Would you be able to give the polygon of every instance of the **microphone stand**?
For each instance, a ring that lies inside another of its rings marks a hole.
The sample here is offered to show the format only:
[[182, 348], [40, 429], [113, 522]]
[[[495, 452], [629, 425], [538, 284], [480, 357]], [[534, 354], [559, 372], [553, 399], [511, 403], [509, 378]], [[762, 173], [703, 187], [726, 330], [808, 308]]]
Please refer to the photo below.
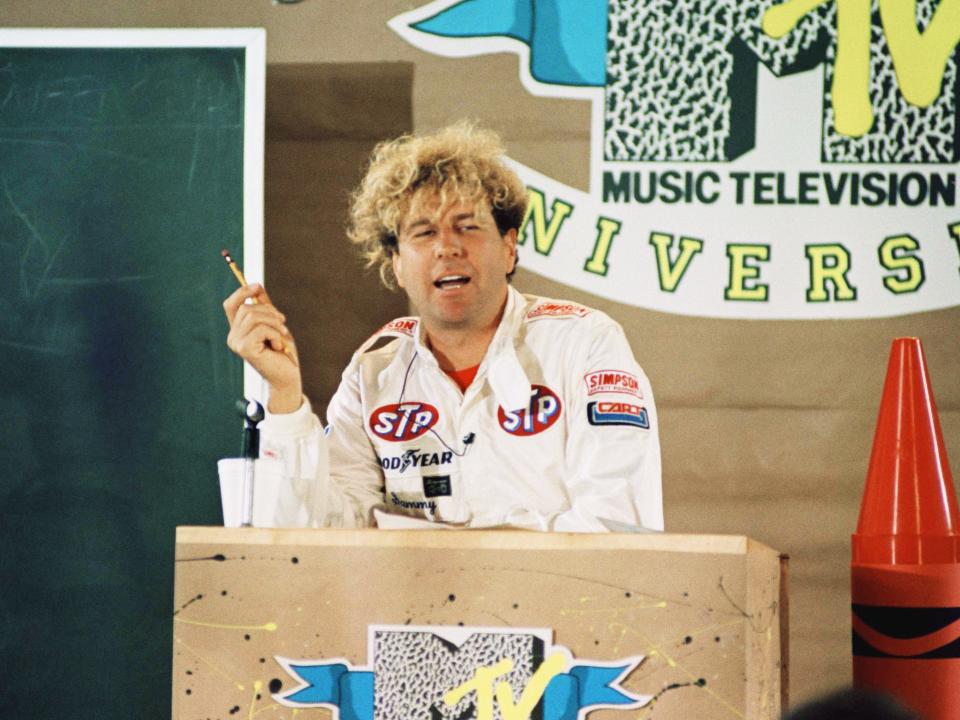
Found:
[[259, 456], [259, 430], [257, 426], [264, 418], [265, 414], [263, 406], [255, 400], [241, 400], [236, 404], [244, 419], [244, 426], [241, 455], [243, 459], [243, 472], [241, 526], [246, 527], [252, 527], [254, 503], [255, 461]]

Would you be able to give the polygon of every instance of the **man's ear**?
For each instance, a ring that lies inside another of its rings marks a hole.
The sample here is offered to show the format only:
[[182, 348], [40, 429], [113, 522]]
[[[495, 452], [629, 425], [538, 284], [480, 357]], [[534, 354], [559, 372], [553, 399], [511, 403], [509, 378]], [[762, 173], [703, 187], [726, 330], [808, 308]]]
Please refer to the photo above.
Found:
[[507, 271], [509, 274], [516, 267], [517, 261], [517, 242], [518, 234], [516, 229], [511, 229], [502, 235], [505, 246], [509, 251], [510, 262]]
[[400, 288], [405, 288], [402, 278], [401, 271], [402, 266], [398, 248], [394, 248], [391, 257], [391, 261], [394, 275], [396, 279], [397, 283]]

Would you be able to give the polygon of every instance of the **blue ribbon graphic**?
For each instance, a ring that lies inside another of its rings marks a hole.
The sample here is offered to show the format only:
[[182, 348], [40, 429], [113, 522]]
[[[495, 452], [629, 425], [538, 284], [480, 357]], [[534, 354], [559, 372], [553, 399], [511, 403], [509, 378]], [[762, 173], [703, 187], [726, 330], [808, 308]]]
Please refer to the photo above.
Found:
[[635, 703], [634, 699], [613, 686], [617, 678], [632, 665], [626, 665], [615, 667], [580, 665], [573, 666], [568, 673], [555, 676], [547, 686], [543, 700], [543, 720], [576, 720], [580, 711], [591, 706], [602, 705], [629, 705]]
[[[341, 720], [373, 720], [374, 704], [374, 674], [368, 671], [351, 671], [343, 664], [289, 666], [290, 670], [309, 685], [284, 698], [288, 703], [307, 706], [321, 703], [339, 707]], [[548, 684], [543, 697], [543, 720], [577, 720], [579, 713], [589, 707], [599, 705], [629, 705], [636, 701], [613, 686], [616, 680], [631, 664], [615, 667], [576, 665], [567, 673], [557, 675]]]
[[374, 673], [367, 671], [350, 671], [345, 664], [314, 665], [290, 665], [290, 670], [309, 685], [284, 698], [289, 703], [312, 706], [321, 703], [339, 707], [341, 720], [373, 720], [374, 702]]
[[411, 26], [417, 30], [443, 37], [464, 38], [502, 36], [518, 40], [530, 46], [530, 75], [540, 82], [549, 84], [604, 87], [606, 80], [607, 20], [608, 5], [606, 0], [462, 0], [435, 15]]

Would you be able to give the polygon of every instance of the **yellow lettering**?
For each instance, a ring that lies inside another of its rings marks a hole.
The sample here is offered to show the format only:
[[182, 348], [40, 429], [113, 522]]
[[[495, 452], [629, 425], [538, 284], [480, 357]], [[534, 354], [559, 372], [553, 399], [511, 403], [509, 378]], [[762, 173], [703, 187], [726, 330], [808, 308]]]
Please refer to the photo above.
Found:
[[471, 679], [445, 694], [442, 699], [448, 707], [452, 707], [471, 692], [475, 693], [476, 720], [494, 720], [494, 696], [499, 706], [500, 714], [503, 720], [529, 720], [531, 713], [544, 694], [551, 680], [566, 669], [566, 659], [563, 653], [554, 653], [542, 663], [522, 691], [518, 702], [514, 703], [512, 687], [507, 681], [499, 681], [494, 688], [494, 680], [510, 672], [514, 665], [510, 658], [505, 658], [492, 666], [478, 668]]
[[[831, 94], [831, 102], [837, 131], [845, 136], [858, 137], [866, 133], [873, 124], [872, 106], [869, 95], [870, 59], [870, 35], [871, 29], [870, 10], [871, 0], [837, 0], [837, 47]], [[770, 8], [764, 15], [761, 26], [765, 34], [775, 39], [782, 37], [792, 30], [803, 16], [828, 0], [788, 0], [782, 4]]]
[[895, 271], [905, 271], [905, 275], [888, 275], [883, 278], [883, 284], [892, 293], [899, 294], [914, 292], [923, 284], [925, 278], [923, 262], [913, 254], [919, 249], [919, 242], [910, 235], [900, 235], [886, 238], [878, 249], [881, 264], [885, 269]]
[[806, 255], [809, 261], [810, 279], [810, 285], [806, 293], [807, 302], [824, 302], [831, 299], [827, 287], [828, 282], [833, 286], [833, 299], [839, 301], [851, 301], [856, 299], [856, 289], [849, 284], [846, 275], [850, 268], [850, 253], [840, 244], [827, 244], [825, 245], [806, 245]]
[[526, 241], [529, 227], [532, 220], [534, 248], [537, 252], [544, 255], [549, 255], [558, 234], [564, 222], [570, 215], [573, 209], [572, 205], [558, 198], [551, 205], [551, 218], [547, 220], [544, 194], [533, 188], [528, 188], [528, 206], [523, 220], [521, 224], [521, 231], [518, 238], [518, 244], [523, 245]]
[[566, 669], [566, 659], [562, 653], [554, 653], [541, 664], [522, 692], [518, 703], [514, 706], [512, 688], [508, 683], [501, 681], [496, 687], [496, 696], [502, 720], [529, 720], [532, 711], [543, 696], [550, 681]]
[[956, 223], [948, 226], [948, 230], [954, 238], [957, 243], [958, 251], [960, 251], [960, 223]]
[[671, 264], [670, 251], [674, 237], [668, 234], [653, 232], [650, 236], [649, 243], [654, 246], [660, 285], [662, 290], [669, 292], [674, 292], [686, 271], [694, 255], [702, 251], [703, 241], [693, 238], [681, 237], [679, 243], [680, 247], [676, 261]]
[[726, 254], [730, 260], [729, 283], [724, 292], [725, 300], [750, 301], [766, 301], [768, 297], [768, 285], [755, 282], [760, 275], [760, 268], [753, 262], [764, 262], [770, 260], [770, 247], [766, 245], [727, 245]]
[[837, 47], [831, 92], [831, 105], [834, 112], [837, 133], [851, 137], [859, 137], [867, 133], [873, 124], [874, 117], [869, 91], [870, 65], [871, 0], [837, 0]]
[[824, 4], [828, 0], [788, 0], [782, 4], [773, 6], [765, 12], [761, 22], [762, 31], [772, 38], [777, 39], [781, 38], [793, 29], [801, 18], [820, 5]]
[[592, 255], [586, 262], [584, 270], [596, 274], [605, 276], [608, 271], [607, 259], [613, 239], [621, 229], [621, 223], [615, 220], [601, 216], [597, 222], [597, 237]]
[[924, 32], [918, 30], [916, 19], [916, 0], [879, 0], [879, 12], [899, 85], [905, 99], [912, 104], [921, 107], [927, 107], [937, 99], [941, 91], [946, 65], [960, 39], [960, 0], [941, 0]]
[[[927, 107], [935, 101], [941, 92], [946, 65], [960, 39], [960, 0], [941, 0], [924, 33], [918, 31], [916, 19], [916, 0], [879, 0], [880, 18], [901, 92], [907, 101], [919, 107]], [[837, 0], [837, 46], [831, 93], [831, 100], [837, 132], [852, 137], [858, 137], [868, 132], [873, 124], [873, 109], [869, 95], [870, 67], [871, 0]], [[782, 37], [792, 30], [802, 17], [828, 0], [789, 0], [767, 10], [760, 24], [764, 33], [775, 39]]]
[[493, 720], [494, 714], [494, 696], [493, 681], [497, 678], [510, 672], [513, 668], [513, 661], [509, 658], [504, 658], [493, 666], [477, 668], [473, 678], [446, 693], [443, 697], [444, 703], [449, 707], [456, 705], [461, 699], [471, 692], [476, 693], [475, 705], [477, 713], [476, 720]]

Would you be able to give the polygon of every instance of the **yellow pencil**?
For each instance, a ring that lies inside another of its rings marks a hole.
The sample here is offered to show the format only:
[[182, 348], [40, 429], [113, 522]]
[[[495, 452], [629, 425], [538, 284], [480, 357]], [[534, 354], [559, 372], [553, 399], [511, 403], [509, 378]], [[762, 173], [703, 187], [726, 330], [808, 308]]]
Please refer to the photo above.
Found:
[[[228, 250], [224, 248], [221, 250], [221, 254], [241, 286], [245, 286], [248, 284], [242, 272], [235, 262], [232, 258]], [[291, 351], [287, 345], [282, 343], [282, 350], [285, 354], [290, 355]], [[249, 298], [253, 304], [258, 304], [257, 298]]]
[[[224, 248], [221, 250], [221, 254], [230, 269], [241, 286], [245, 286], [248, 284], [242, 272], [235, 262], [232, 258], [228, 250]], [[255, 298], [251, 298], [252, 303], [257, 304], [257, 300]]]

